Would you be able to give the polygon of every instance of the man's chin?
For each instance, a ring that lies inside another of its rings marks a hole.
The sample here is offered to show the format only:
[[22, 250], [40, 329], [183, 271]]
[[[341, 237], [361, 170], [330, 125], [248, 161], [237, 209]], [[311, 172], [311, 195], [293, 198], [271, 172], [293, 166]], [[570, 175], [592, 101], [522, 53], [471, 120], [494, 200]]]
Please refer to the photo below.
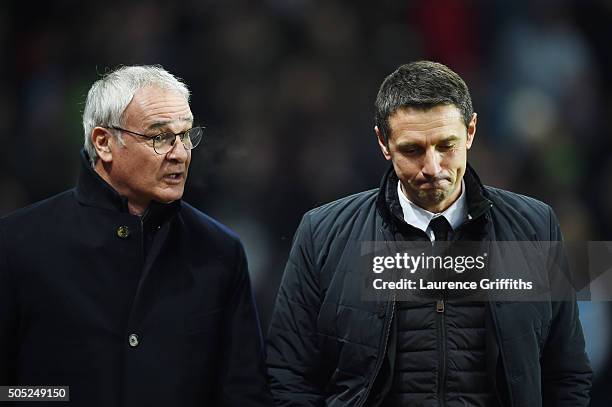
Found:
[[167, 204], [181, 199], [183, 195], [183, 189], [179, 190], [181, 191], [166, 191], [163, 193], [161, 193], [154, 197], [154, 200], [161, 203]]
[[164, 204], [171, 204], [171, 203], [176, 201], [178, 199], [175, 199], [171, 200], [156, 200], [158, 203], [166, 205]]
[[439, 207], [449, 196], [448, 191], [440, 188], [431, 188], [433, 189], [420, 190], [418, 195], [418, 201], [415, 203], [423, 208], [435, 213], [435, 209]]

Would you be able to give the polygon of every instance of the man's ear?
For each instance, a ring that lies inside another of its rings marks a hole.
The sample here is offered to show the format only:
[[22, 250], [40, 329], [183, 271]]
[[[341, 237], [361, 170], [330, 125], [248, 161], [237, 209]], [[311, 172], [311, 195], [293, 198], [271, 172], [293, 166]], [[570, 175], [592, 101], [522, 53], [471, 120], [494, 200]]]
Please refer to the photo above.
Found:
[[92, 130], [91, 137], [92, 143], [100, 160], [107, 163], [112, 162], [111, 140], [113, 136], [109, 129], [101, 127], [96, 127]]
[[476, 132], [477, 118], [477, 114], [473, 113], [472, 119], [468, 125], [467, 130], [467, 135], [466, 146], [468, 150], [471, 148]]
[[378, 127], [379, 126], [375, 126], [374, 128], [377, 138], [379, 146], [386, 160], [391, 160], [391, 156], [389, 152], [389, 150], [387, 146], [387, 142], [382, 132]]

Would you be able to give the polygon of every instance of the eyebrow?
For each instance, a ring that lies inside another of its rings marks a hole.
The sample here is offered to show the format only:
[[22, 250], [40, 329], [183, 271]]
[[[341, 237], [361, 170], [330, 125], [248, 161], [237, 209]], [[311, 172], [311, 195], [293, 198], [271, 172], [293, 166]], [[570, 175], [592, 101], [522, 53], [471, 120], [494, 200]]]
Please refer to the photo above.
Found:
[[397, 144], [398, 148], [405, 148], [420, 147], [420, 144], [415, 142], [405, 141], [403, 142], [401, 141]]
[[442, 138], [440, 141], [441, 142], [455, 141], [460, 139], [460, 137], [455, 135], [450, 135], [450, 136]]
[[[401, 141], [397, 144], [399, 148], [401, 148], [420, 147], [421, 145], [420, 143], [411, 141]], [[451, 142], [456, 141], [460, 139], [460, 137], [455, 135], [449, 135], [451, 136], [444, 137], [439, 140], [436, 144], [447, 142]]]
[[[153, 123], [146, 128], [149, 130], [151, 130], [164, 128], [169, 124], [173, 122], [175, 120], [165, 120], [161, 121], [158, 121]], [[193, 123], [193, 116], [185, 116], [179, 118], [180, 123], [181, 122], [185, 122], [191, 124]]]

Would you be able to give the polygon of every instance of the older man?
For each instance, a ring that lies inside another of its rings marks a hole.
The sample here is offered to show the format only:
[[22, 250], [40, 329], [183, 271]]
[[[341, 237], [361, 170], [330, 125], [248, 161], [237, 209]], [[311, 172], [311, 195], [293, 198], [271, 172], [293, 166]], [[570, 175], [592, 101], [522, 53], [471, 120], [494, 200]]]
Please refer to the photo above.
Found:
[[16, 212], [0, 220], [0, 385], [40, 385], [69, 386], [70, 406], [268, 406], [269, 396], [265, 380], [261, 335], [250, 285], [244, 250], [237, 236], [222, 225], [181, 200], [191, 159], [191, 150], [199, 145], [204, 131], [202, 127], [194, 127], [187, 86], [162, 68], [155, 66], [128, 66], [115, 70], [94, 83], [87, 96], [83, 117], [85, 139], [81, 172], [76, 188]]
[[[424, 241], [437, 252], [441, 241], [474, 242], [484, 246], [497, 241], [552, 242], [562, 240], [558, 223], [550, 207], [534, 199], [483, 185], [467, 161], [467, 153], [474, 141], [477, 121], [466, 84], [456, 73], [440, 63], [421, 61], [402, 66], [383, 81], [376, 100], [376, 133], [381, 153], [391, 164], [378, 189], [352, 195], [306, 213], [298, 230], [279, 292], [269, 334], [268, 367], [273, 395], [278, 406], [498, 406], [588, 406], [591, 375], [575, 300], [572, 294], [543, 301], [462, 301], [445, 289], [426, 293], [417, 287], [412, 301], [397, 301], [394, 291], [377, 299], [365, 297], [360, 270], [363, 242], [385, 242]], [[556, 282], [562, 270], [551, 267], [551, 276]]]

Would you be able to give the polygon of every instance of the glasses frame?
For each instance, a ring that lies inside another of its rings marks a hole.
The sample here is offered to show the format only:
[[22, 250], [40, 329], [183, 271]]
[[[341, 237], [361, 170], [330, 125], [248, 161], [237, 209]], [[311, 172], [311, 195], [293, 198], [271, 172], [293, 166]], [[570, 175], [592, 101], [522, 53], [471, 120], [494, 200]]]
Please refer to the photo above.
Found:
[[[107, 128], [123, 132], [144, 138], [153, 141], [153, 148], [156, 154], [161, 155], [165, 155], [172, 150], [174, 146], [176, 141], [176, 137], [178, 136], [185, 149], [188, 151], [192, 150], [198, 146], [200, 142], [190, 148], [183, 142], [188, 132], [193, 131], [191, 130], [200, 128], [203, 134], [205, 127], [203, 126], [196, 126], [182, 132], [174, 133], [169, 131], [160, 133], [156, 135], [147, 135], [139, 133], [116, 126], [111, 126]], [[158, 152], [156, 148], [156, 139], [165, 134], [174, 134], [174, 141], [170, 148], [167, 152], [163, 153]]]

